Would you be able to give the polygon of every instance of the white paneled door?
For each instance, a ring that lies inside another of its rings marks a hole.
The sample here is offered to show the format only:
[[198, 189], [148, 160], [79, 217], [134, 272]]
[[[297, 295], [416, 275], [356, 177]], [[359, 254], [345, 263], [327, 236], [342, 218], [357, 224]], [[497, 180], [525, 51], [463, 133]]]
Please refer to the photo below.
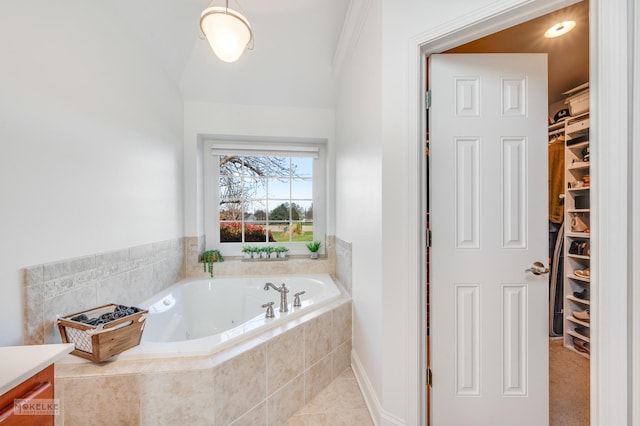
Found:
[[547, 164], [547, 59], [545, 54], [444, 54], [430, 56], [431, 107], [430, 112], [430, 218], [432, 231], [431, 268], [431, 315], [432, 425], [542, 426], [548, 424], [548, 275], [527, 272], [535, 262], [548, 262]]

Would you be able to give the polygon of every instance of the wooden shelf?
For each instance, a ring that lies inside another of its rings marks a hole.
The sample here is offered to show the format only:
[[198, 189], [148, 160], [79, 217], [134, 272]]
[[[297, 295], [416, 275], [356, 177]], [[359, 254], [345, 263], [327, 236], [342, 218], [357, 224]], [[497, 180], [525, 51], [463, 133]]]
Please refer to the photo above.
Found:
[[574, 259], [589, 260], [590, 260], [590, 256], [573, 254], [567, 254], [567, 257]]
[[569, 188], [567, 188], [568, 193], [569, 192], [571, 192], [586, 191], [590, 189], [590, 187], [588, 186], [585, 187]]
[[574, 337], [576, 337], [586, 342], [590, 343], [590, 341], [589, 337], [584, 336], [578, 333], [573, 330], [570, 330], [566, 333]]
[[566, 317], [567, 320], [575, 324], [591, 328], [590, 327], [590, 323], [588, 322], [582, 321], [570, 315], [571, 316]]
[[590, 282], [590, 278], [588, 277], [584, 277], [578, 276], [574, 274], [570, 274], [566, 276], [568, 277], [566, 278], [572, 279], [578, 281], [589, 283]]
[[578, 298], [572, 295], [568, 296], [567, 295], [567, 299], [573, 301], [573, 302], [588, 306], [590, 306], [590, 301], [588, 300]]
[[590, 233], [583, 233], [573, 232], [570, 232], [566, 233], [566, 236], [572, 238], [577, 238], [586, 239], [590, 238]]

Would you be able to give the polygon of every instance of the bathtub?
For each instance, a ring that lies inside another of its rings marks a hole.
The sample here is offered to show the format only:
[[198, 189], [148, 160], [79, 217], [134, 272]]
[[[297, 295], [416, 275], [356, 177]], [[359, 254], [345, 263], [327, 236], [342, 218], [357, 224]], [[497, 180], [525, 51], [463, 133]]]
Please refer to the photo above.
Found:
[[[302, 316], [341, 298], [341, 292], [328, 274], [230, 277], [181, 281], [137, 305], [149, 311], [140, 345], [123, 353], [120, 358], [161, 357], [210, 354]], [[279, 287], [284, 282], [289, 290], [288, 297], [289, 312], [280, 312], [280, 293], [272, 289], [265, 291], [264, 286], [268, 281]], [[273, 301], [275, 318], [265, 318], [266, 309], [262, 305]], [[302, 291], [306, 292], [301, 297], [301, 307], [293, 307], [294, 294]]]
[[[122, 419], [139, 424], [179, 424], [186, 419], [192, 424], [284, 424], [287, 417], [307, 403], [351, 365], [352, 304], [349, 295], [326, 274], [243, 277], [182, 281], [137, 306], [150, 308], [141, 344], [99, 365], [71, 354], [56, 363], [56, 388], [60, 390], [65, 424], [85, 424], [87, 419], [104, 418]], [[291, 305], [294, 292], [305, 291], [301, 305], [286, 313], [279, 313], [279, 292], [263, 289], [266, 281], [280, 286], [284, 281], [290, 289], [288, 300]], [[275, 318], [265, 318], [261, 304], [274, 301]], [[113, 404], [113, 393], [117, 393], [119, 404]], [[115, 392], [93, 392], [97, 388]], [[90, 393], [92, 404], [86, 404]]]

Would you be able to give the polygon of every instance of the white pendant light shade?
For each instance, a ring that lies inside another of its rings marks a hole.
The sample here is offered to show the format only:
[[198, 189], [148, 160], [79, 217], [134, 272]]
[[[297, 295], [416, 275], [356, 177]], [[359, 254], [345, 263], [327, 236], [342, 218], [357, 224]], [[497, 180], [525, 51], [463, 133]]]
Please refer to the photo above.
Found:
[[208, 41], [213, 51], [222, 61], [229, 62], [233, 62], [239, 59], [252, 38], [252, 33], [250, 25], [247, 19], [242, 15], [234, 10], [223, 7], [209, 7], [202, 12], [200, 23], [201, 29]]

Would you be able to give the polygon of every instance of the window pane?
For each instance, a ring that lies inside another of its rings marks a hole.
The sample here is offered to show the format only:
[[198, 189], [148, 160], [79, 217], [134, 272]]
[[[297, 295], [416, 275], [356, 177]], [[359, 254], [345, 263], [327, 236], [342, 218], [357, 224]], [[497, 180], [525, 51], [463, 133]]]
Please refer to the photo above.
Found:
[[221, 243], [232, 242], [242, 242], [242, 226], [240, 222], [230, 222], [220, 221], [220, 239]]
[[290, 177], [290, 158], [286, 157], [268, 157], [268, 177]]
[[266, 179], [259, 178], [261, 179], [251, 179], [245, 180], [244, 190], [247, 198], [262, 199], [267, 199], [267, 185]]
[[234, 202], [221, 201], [220, 210], [220, 220], [241, 220], [242, 216], [242, 203]]
[[270, 199], [290, 199], [290, 179], [285, 180], [283, 179], [270, 178], [268, 181], [268, 194]]
[[292, 175], [300, 177], [312, 177], [313, 162], [313, 158], [303, 158], [305, 157], [295, 158], [295, 157], [291, 159], [292, 163], [291, 167]]
[[271, 223], [271, 221], [282, 221], [289, 222], [291, 218], [290, 215], [290, 206], [288, 202], [282, 202], [278, 204], [274, 201], [269, 202], [269, 206], [274, 205], [275, 207], [269, 211], [268, 219]]
[[314, 231], [313, 222], [311, 221], [302, 220], [298, 223], [300, 224], [301, 232], [298, 238], [293, 241], [314, 241], [313, 235]]
[[312, 181], [308, 179], [296, 179], [291, 181], [291, 198], [304, 199], [311, 200], [313, 197], [312, 185]]
[[266, 221], [266, 204], [264, 201], [254, 200], [246, 203], [244, 219], [250, 222], [262, 222]]
[[245, 231], [245, 242], [267, 242], [267, 235], [269, 235], [269, 241], [275, 241], [271, 232], [267, 233], [267, 231], [264, 224], [255, 223], [247, 222], [244, 229]]
[[299, 206], [300, 212], [300, 220], [313, 221], [313, 205], [312, 201], [306, 200], [294, 200], [294, 203]]
[[219, 160], [220, 168], [220, 176], [240, 176], [246, 173], [245, 161], [245, 157], [235, 156], [221, 156]]

